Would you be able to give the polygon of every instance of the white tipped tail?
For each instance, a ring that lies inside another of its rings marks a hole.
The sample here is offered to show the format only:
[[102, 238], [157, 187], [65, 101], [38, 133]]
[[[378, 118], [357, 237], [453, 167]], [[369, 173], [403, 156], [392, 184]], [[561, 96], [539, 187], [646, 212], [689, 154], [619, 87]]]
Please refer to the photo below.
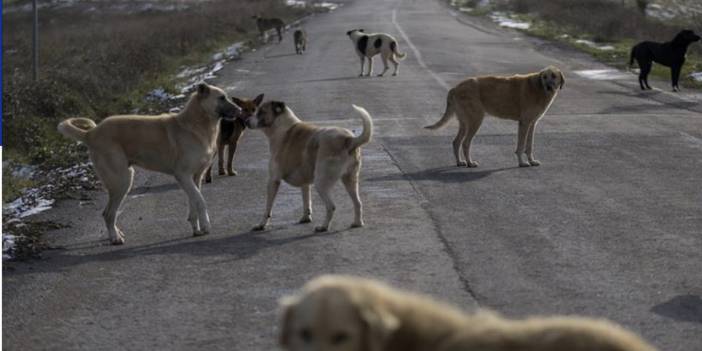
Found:
[[350, 150], [353, 150], [367, 143], [371, 140], [373, 132], [373, 124], [371, 116], [365, 108], [355, 105], [351, 105], [360, 115], [363, 121], [363, 129], [362, 134], [358, 136], [353, 138], [350, 146]]
[[88, 131], [96, 127], [96, 123], [90, 119], [84, 118], [72, 118], [65, 120], [58, 125], [58, 131], [63, 135], [69, 138], [85, 143], [87, 138], [86, 138]]

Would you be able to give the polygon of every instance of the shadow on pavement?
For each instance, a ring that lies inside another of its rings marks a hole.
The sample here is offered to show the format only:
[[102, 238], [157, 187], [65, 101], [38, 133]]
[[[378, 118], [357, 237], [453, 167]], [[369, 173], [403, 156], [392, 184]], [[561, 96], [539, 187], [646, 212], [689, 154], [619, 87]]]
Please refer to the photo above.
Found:
[[653, 313], [679, 321], [702, 323], [702, 298], [697, 295], [686, 294], [673, 297], [671, 300], [652, 307], [651, 310]]
[[379, 177], [369, 178], [368, 181], [391, 181], [404, 180], [423, 181], [428, 180], [439, 181], [445, 183], [458, 183], [469, 182], [479, 180], [491, 175], [491, 174], [512, 169], [517, 169], [520, 167], [508, 167], [496, 169], [476, 171], [461, 167], [451, 166], [453, 167], [444, 167], [436, 168], [409, 173], [398, 173]]

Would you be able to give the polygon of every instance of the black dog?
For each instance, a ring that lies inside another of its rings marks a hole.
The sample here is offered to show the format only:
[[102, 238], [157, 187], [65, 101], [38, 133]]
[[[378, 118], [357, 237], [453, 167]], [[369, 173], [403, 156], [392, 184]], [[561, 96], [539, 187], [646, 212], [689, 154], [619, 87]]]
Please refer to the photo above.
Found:
[[632, 66], [635, 59], [640, 67], [639, 82], [642, 90], [651, 89], [648, 83], [648, 76], [652, 67], [652, 61], [671, 68], [671, 75], [673, 91], [679, 91], [678, 83], [681, 70], [684, 63], [688, 46], [692, 43], [700, 40], [700, 37], [691, 30], [683, 30], [675, 36], [673, 40], [669, 42], [661, 43], [646, 41], [639, 43], [632, 48], [629, 65]]

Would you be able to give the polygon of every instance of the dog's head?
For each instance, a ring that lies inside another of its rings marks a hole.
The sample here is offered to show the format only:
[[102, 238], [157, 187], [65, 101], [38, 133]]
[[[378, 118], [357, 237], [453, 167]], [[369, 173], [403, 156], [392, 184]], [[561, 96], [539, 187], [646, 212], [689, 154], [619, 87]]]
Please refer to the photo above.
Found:
[[359, 285], [368, 284], [365, 280], [355, 278], [334, 276], [325, 276], [316, 279], [307, 284], [300, 295], [284, 299], [281, 303], [283, 309], [282, 324], [280, 335], [280, 343], [286, 349], [292, 351], [382, 351], [390, 337], [400, 326], [399, 319], [390, 313], [378, 300], [371, 298]]
[[700, 41], [701, 37], [698, 35], [692, 30], [681, 30], [683, 31], [679, 32], [673, 40], [673, 44], [679, 46], [687, 46], [692, 43], [695, 42]]
[[218, 119], [223, 118], [227, 120], [233, 120], [240, 116], [242, 109], [229, 99], [226, 93], [221, 89], [217, 87], [209, 85], [205, 83], [201, 83], [197, 87], [194, 97], [199, 105], [205, 111], [208, 116], [214, 119]]
[[251, 100], [247, 99], [241, 99], [233, 96], [231, 97], [232, 101], [236, 104], [241, 108], [241, 112], [239, 118], [246, 126], [246, 120], [255, 114], [257, 109], [261, 104], [264, 98], [264, 94], [260, 94]]
[[539, 79], [543, 87], [547, 93], [551, 93], [556, 91], [558, 89], [562, 89], [565, 83], [565, 78], [561, 70], [554, 66], [549, 66], [540, 71], [539, 75]]
[[364, 29], [354, 29], [347, 31], [346, 35], [347, 34], [349, 36], [353, 35], [352, 34], [357, 32], [364, 33]]
[[245, 123], [247, 127], [252, 129], [263, 128], [268, 128], [272, 126], [280, 115], [287, 113], [287, 108], [284, 102], [276, 101], [270, 101], [260, 105], [255, 114], [246, 118]]

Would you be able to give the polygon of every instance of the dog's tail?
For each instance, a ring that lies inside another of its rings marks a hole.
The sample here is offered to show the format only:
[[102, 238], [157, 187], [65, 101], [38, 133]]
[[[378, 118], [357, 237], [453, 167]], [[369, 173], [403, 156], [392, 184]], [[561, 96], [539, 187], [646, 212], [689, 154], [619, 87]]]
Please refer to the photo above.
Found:
[[455, 110], [453, 100], [454, 102], [453, 95], [455, 90], [451, 89], [448, 94], [447, 99], [446, 109], [443, 115], [440, 120], [433, 124], [423, 127], [426, 129], [435, 130], [440, 128], [446, 125], [454, 115]]
[[96, 127], [96, 123], [92, 120], [87, 118], [71, 118], [61, 122], [58, 126], [58, 131], [63, 135], [67, 137], [81, 142], [86, 143], [87, 137], [87, 133], [92, 129]]
[[358, 136], [353, 138], [350, 145], [350, 152], [361, 146], [367, 143], [371, 140], [373, 132], [373, 124], [371, 116], [364, 108], [356, 105], [352, 105], [355, 110], [359, 113], [363, 121], [363, 129], [362, 134]]
[[629, 67], [630, 69], [633, 68], [634, 63], [635, 55], [636, 46], [635, 46], [631, 48], [630, 54]]
[[398, 46], [396, 41], [392, 41], [390, 44], [390, 47], [395, 56], [396, 57], [400, 60], [404, 60], [406, 58], [407, 54], [405, 53], [400, 53], [398, 50]]

